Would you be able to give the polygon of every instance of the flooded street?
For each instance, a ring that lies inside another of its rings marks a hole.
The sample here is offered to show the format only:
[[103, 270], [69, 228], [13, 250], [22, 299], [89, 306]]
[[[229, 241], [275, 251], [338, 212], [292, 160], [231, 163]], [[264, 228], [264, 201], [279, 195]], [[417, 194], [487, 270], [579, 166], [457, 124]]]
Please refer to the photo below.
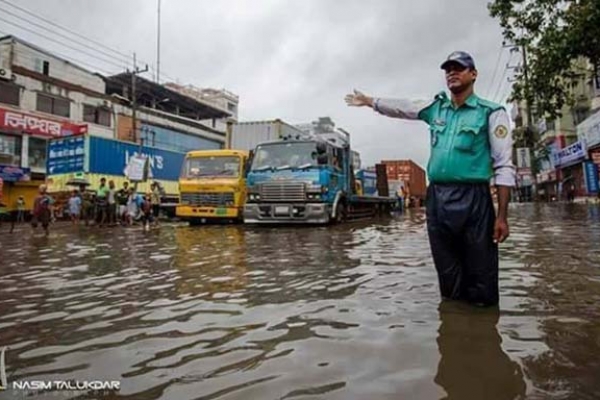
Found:
[[[2, 233], [0, 242], [0, 346], [5, 346], [8, 383], [21, 380], [121, 380], [121, 389], [111, 398], [152, 399], [599, 399], [600, 391], [600, 207], [589, 205], [546, 205], [518, 204], [511, 206], [511, 238], [501, 246], [501, 311], [477, 309], [454, 303], [441, 304], [422, 211], [415, 211], [392, 219], [319, 228], [252, 228], [245, 226], [190, 227], [170, 223], [144, 234], [140, 229], [105, 229], [62, 227], [46, 237], [23, 228], [24, 236]], [[56, 392], [52, 398], [77, 398], [81, 392]], [[0, 398], [17, 398], [25, 394], [9, 389]]]

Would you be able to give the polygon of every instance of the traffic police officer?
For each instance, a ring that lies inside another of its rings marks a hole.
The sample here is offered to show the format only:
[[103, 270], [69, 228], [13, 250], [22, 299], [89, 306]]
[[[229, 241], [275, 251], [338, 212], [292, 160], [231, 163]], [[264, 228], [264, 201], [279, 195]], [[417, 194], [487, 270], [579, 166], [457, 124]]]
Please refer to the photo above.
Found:
[[[345, 98], [349, 106], [371, 106], [376, 112], [390, 117], [424, 121], [429, 125], [431, 153], [427, 169], [430, 182], [427, 193], [427, 224], [430, 244], [443, 298], [460, 300], [479, 305], [496, 305], [499, 299], [498, 286], [498, 245], [508, 237], [507, 211], [511, 188], [515, 183], [515, 170], [512, 160], [512, 138], [510, 134], [508, 114], [501, 105], [483, 99], [474, 94], [474, 84], [478, 74], [472, 57], [467, 53], [458, 51], [451, 54], [441, 66], [445, 73], [450, 98], [442, 91], [430, 102], [418, 102], [395, 99], [372, 98], [356, 91]], [[493, 177], [498, 193], [498, 211], [496, 216], [490, 189], [490, 181]]]

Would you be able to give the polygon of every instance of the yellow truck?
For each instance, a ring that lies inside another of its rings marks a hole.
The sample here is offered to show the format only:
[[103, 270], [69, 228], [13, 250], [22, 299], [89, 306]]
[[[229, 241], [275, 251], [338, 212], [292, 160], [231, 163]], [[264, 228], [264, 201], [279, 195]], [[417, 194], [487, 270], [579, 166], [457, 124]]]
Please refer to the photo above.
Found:
[[176, 211], [177, 217], [194, 225], [209, 221], [222, 220], [242, 221], [243, 210], [246, 199], [246, 182], [245, 175], [249, 152], [238, 150], [222, 149], [224, 150], [205, 150], [188, 152], [184, 160], [179, 181], [179, 189], [180, 199]]

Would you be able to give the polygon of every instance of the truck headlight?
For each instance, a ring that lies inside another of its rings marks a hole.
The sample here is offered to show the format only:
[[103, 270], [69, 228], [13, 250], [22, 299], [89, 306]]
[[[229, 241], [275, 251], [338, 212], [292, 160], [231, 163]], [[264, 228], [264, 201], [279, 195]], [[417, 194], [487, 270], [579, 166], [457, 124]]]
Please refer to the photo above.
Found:
[[250, 193], [248, 196], [249, 200], [253, 201], [260, 200], [260, 195], [257, 193]]
[[308, 193], [307, 195], [307, 199], [310, 200], [316, 200], [320, 199], [320, 194], [312, 193]]

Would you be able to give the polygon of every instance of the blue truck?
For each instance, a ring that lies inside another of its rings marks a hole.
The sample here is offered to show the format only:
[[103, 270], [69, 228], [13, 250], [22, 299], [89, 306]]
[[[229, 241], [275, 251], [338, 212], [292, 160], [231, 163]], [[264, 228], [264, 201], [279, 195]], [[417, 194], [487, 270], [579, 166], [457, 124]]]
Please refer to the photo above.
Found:
[[386, 196], [386, 189], [382, 184], [388, 185], [384, 168], [379, 168], [377, 173], [385, 175], [377, 179], [379, 190], [372, 190], [374, 185], [373, 173], [363, 172], [358, 178], [354, 170], [349, 142], [327, 141], [315, 134], [302, 137], [286, 137], [281, 140], [273, 141], [259, 144], [253, 152], [247, 175], [247, 200], [243, 211], [244, 222], [250, 224], [296, 223], [313, 224], [325, 224], [389, 213], [393, 205], [393, 200]]

